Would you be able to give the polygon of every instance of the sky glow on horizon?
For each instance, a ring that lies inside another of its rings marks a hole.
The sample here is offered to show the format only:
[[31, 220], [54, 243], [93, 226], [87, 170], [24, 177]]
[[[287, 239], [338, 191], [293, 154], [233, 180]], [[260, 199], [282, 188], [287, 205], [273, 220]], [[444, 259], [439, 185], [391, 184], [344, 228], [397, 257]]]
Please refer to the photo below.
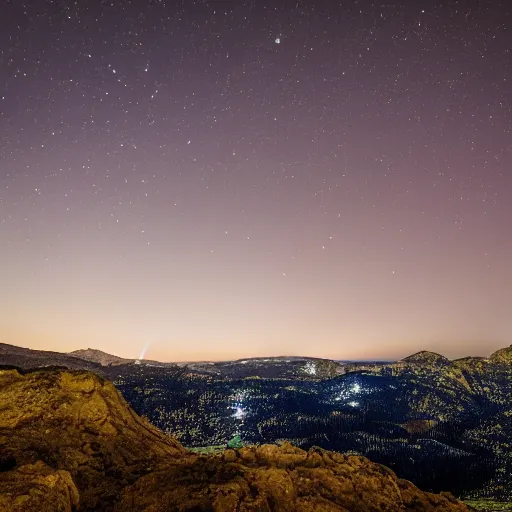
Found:
[[342, 4], [332, 1], [142, 2], [58, 2], [29, 0], [6, 5], [0, 25], [0, 342], [38, 349], [68, 351], [90, 347], [124, 357], [172, 361], [220, 360], [281, 355], [322, 357], [342, 360], [397, 359], [426, 348], [449, 357], [484, 356], [512, 343], [512, 93], [512, 4], [496, 0], [492, 6], [433, 1], [420, 6], [404, 1], [383, 5], [367, 0]]

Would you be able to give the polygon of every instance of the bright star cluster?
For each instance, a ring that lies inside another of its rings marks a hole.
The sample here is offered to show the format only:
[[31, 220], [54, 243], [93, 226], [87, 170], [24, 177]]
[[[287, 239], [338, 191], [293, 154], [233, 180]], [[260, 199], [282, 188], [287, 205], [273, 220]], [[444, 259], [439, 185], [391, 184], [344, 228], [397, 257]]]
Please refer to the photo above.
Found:
[[511, 7], [508, 2], [372, 2], [299, 1], [295, 3], [245, 0], [235, 2], [109, 1], [66, 2], [26, 0], [6, 3], [0, 22], [0, 341], [35, 348], [68, 351], [88, 346], [135, 359], [148, 339], [153, 340], [144, 357], [169, 361], [296, 355], [343, 359], [398, 358], [423, 348], [449, 355], [486, 355], [511, 341], [509, 306], [512, 302], [512, 216]]

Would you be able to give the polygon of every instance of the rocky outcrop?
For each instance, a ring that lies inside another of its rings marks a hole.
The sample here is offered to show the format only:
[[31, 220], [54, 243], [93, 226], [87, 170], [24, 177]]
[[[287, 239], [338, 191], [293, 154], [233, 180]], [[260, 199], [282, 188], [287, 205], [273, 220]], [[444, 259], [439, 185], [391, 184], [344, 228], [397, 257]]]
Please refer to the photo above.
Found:
[[178, 443], [155, 428], [132, 411], [111, 383], [91, 373], [80, 371], [38, 371], [22, 374], [15, 370], [0, 371], [0, 510], [8, 512], [86, 511], [149, 512], [170, 511], [253, 512], [262, 511], [331, 512], [468, 511], [466, 507], [448, 494], [435, 495], [422, 492], [409, 482], [400, 479], [389, 469], [358, 456], [347, 456], [318, 449], [303, 451], [289, 444], [252, 447], [226, 451], [217, 456], [201, 456], [188, 452]]
[[164, 435], [148, 422], [139, 417], [132, 411], [112, 384], [92, 373], [81, 371], [37, 371], [23, 375], [14, 370], [0, 372], [0, 460], [5, 468], [13, 465], [17, 468], [42, 461], [51, 468], [68, 471], [80, 492], [80, 501], [87, 510], [115, 500], [123, 487], [135, 481], [138, 476], [150, 470], [164, 460], [174, 458], [186, 453], [184, 448], [171, 438]]
[[161, 512], [172, 510], [222, 512], [226, 511], [333, 512], [468, 511], [467, 507], [459, 502], [450, 494], [435, 495], [423, 492], [407, 481], [398, 479], [390, 469], [358, 456], [347, 456], [314, 448], [306, 452], [286, 443], [281, 446], [267, 445], [225, 451], [220, 457], [200, 457], [175, 467], [152, 473], [139, 479], [135, 484], [124, 491], [122, 500], [116, 507], [116, 512]]
[[61, 470], [53, 470], [41, 461], [22, 466], [13, 471], [0, 472], [0, 510], [16, 512], [47, 511], [71, 512], [79, 508], [79, 493], [69, 472]]

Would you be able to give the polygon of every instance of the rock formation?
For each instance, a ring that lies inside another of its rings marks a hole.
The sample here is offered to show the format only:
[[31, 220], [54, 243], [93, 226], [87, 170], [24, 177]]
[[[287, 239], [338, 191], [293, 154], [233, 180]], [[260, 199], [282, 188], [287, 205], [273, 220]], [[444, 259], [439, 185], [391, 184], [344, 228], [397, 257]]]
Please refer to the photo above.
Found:
[[24, 465], [12, 471], [0, 472], [0, 510], [5, 511], [21, 512], [34, 510], [43, 512], [48, 511], [71, 512], [77, 509], [79, 505], [79, 493], [68, 471], [58, 470], [53, 470], [41, 461], [32, 464]]
[[180, 511], [243, 512], [272, 511], [300, 512], [443, 511], [468, 511], [467, 507], [447, 493], [436, 495], [422, 492], [409, 482], [400, 479], [389, 469], [358, 456], [347, 456], [314, 448], [306, 452], [289, 444], [248, 447], [237, 450], [227, 450], [220, 455], [204, 456], [193, 454], [134, 413], [111, 383], [91, 373], [82, 371], [38, 371], [21, 373], [16, 370], [0, 370], [0, 510], [7, 512], [87, 511], [148, 512]]
[[103, 505], [113, 502], [124, 485], [134, 482], [139, 475], [149, 471], [158, 463], [187, 453], [183, 447], [134, 413], [111, 383], [89, 372], [47, 371], [30, 372], [24, 375], [12, 370], [0, 372], [0, 466], [8, 467], [13, 465], [17, 468], [41, 461], [52, 469], [69, 471], [80, 493], [80, 502], [86, 506], [85, 510], [106, 509]]
[[[285, 442], [282, 446], [266, 445], [225, 451], [221, 456], [190, 459], [174, 467], [169, 467], [140, 478], [136, 484], [125, 489], [122, 499], [116, 507], [116, 512], [162, 512], [171, 510], [210, 511], [215, 512], [232, 511], [249, 512], [264, 511], [287, 512], [332, 512], [467, 511], [467, 506], [457, 502], [451, 494], [436, 495], [422, 492], [408, 481], [398, 479], [392, 471], [384, 466], [372, 463], [364, 457], [344, 455], [313, 448], [306, 452]], [[188, 508], [180, 509], [185, 501]]]

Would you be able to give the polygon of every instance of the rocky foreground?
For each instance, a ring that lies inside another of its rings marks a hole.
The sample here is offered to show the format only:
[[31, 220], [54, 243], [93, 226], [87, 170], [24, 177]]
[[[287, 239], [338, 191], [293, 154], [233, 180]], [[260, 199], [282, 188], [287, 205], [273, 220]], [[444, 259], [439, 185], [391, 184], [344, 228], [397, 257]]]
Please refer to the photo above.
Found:
[[255, 512], [259, 511], [294, 512], [334, 512], [465, 511], [470, 510], [448, 493], [437, 495], [423, 492], [407, 481], [400, 479], [389, 469], [358, 456], [348, 456], [319, 449], [304, 451], [287, 444], [243, 448], [239, 450], [227, 450], [220, 455], [208, 456], [193, 454], [134, 413], [111, 383], [89, 372], [81, 371], [50, 370], [21, 373], [16, 370], [0, 370], [0, 510], [7, 512], [85, 511], [144, 512], [180, 511], [185, 512]]

